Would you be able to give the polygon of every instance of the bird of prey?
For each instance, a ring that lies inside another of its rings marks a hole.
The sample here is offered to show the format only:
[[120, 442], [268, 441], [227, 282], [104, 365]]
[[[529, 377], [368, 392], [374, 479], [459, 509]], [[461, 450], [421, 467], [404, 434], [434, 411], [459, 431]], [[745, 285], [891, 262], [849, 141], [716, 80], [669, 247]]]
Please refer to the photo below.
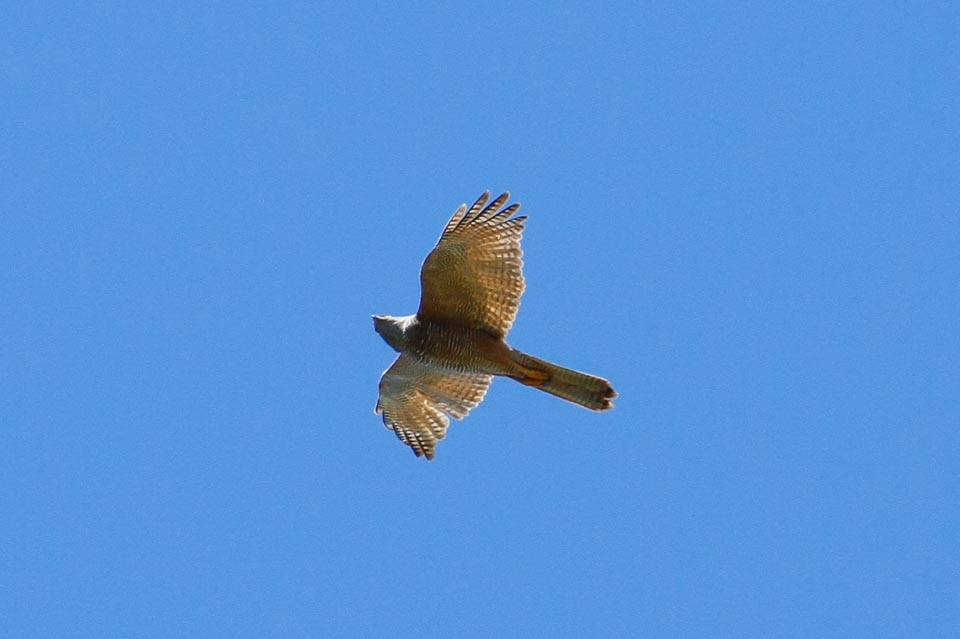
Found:
[[520, 242], [526, 216], [511, 217], [520, 207], [519, 202], [503, 208], [511, 194], [505, 192], [487, 205], [490, 194], [487, 190], [469, 207], [461, 204], [447, 224], [437, 244], [424, 261], [421, 271], [421, 299], [417, 314], [401, 317], [373, 315], [375, 329], [400, 355], [382, 375], [375, 412], [382, 415], [385, 426], [417, 455], [433, 459], [437, 442], [445, 436], [451, 416], [461, 419], [482, 401], [493, 376], [504, 376], [596, 411], [610, 409], [616, 393], [607, 380], [552, 364], [509, 347], [505, 339], [516, 315], [524, 286]]

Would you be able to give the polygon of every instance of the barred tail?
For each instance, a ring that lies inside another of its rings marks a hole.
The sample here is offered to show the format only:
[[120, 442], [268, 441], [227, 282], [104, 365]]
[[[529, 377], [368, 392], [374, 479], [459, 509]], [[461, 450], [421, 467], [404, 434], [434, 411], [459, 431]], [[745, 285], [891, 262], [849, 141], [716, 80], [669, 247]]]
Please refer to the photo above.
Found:
[[562, 367], [513, 349], [512, 354], [514, 361], [525, 369], [522, 373], [512, 377], [523, 384], [535, 387], [546, 392], [593, 410], [601, 411], [614, 407], [611, 401], [617, 394], [608, 381], [604, 379]]

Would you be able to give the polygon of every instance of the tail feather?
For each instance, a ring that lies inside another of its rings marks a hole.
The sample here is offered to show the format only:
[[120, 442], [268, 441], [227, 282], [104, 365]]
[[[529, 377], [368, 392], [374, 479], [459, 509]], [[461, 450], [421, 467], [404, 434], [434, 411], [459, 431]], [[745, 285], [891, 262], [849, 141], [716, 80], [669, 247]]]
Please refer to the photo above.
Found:
[[515, 350], [511, 352], [515, 362], [524, 368], [524, 372], [512, 377], [521, 383], [534, 387], [592, 410], [605, 410], [614, 407], [611, 400], [618, 395], [608, 381], [604, 379], [562, 367]]

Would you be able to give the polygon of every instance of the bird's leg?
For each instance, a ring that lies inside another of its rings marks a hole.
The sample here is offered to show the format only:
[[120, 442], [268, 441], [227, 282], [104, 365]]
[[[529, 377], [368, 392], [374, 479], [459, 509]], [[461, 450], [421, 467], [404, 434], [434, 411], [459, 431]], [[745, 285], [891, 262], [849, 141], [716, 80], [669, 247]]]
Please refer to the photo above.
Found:
[[532, 369], [525, 369], [520, 375], [511, 377], [522, 384], [530, 386], [539, 387], [543, 385], [550, 377], [549, 372]]

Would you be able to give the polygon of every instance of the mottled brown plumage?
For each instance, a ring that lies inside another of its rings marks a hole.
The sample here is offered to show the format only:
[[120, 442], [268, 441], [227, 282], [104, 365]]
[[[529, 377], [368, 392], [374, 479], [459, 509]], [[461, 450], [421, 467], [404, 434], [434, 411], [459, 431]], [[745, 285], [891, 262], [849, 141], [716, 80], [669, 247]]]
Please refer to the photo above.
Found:
[[596, 411], [610, 409], [616, 393], [606, 380], [540, 360], [509, 347], [504, 340], [515, 318], [524, 286], [520, 242], [526, 216], [511, 217], [520, 207], [519, 202], [502, 209], [510, 195], [506, 192], [486, 206], [490, 193], [486, 192], [469, 208], [461, 204], [446, 226], [435, 248], [427, 257], [421, 269], [421, 301], [417, 314], [403, 317], [374, 316], [375, 329], [400, 355], [381, 377], [376, 413], [383, 415], [384, 424], [418, 455], [433, 459], [435, 444], [445, 436], [450, 416], [460, 419], [481, 402], [494, 375], [505, 376]]

